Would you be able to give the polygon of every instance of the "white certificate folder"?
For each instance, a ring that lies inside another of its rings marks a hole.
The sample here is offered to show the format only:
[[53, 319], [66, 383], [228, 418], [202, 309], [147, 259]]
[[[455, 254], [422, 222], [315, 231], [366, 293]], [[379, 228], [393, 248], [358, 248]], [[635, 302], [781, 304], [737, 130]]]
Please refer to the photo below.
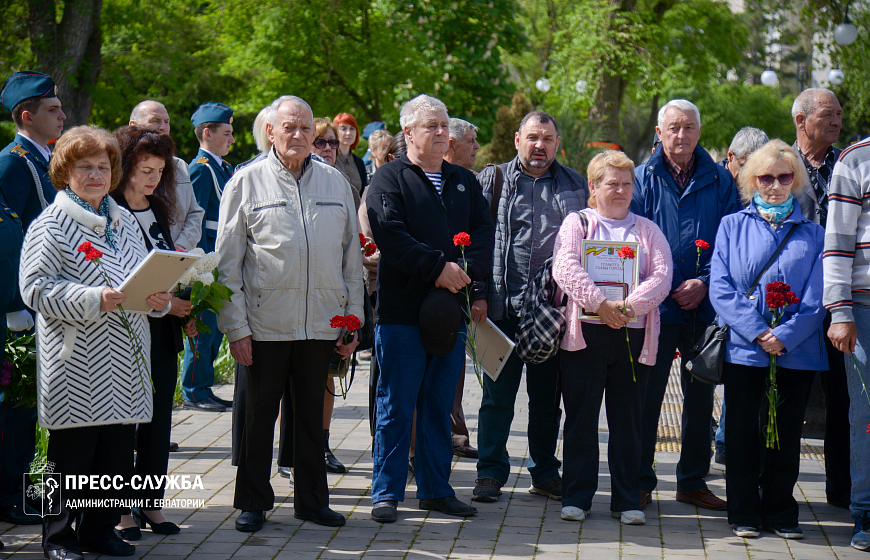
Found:
[[[477, 350], [477, 357], [484, 371], [493, 381], [497, 381], [501, 371], [514, 349], [515, 343], [500, 331], [500, 329], [488, 318], [485, 322], [476, 324], [475, 338]], [[466, 353], [471, 356], [468, 346], [466, 346]]]
[[199, 255], [173, 251], [161, 250], [152, 250], [138, 265], [118, 289], [126, 295], [127, 299], [123, 306], [126, 310], [132, 311], [147, 312], [151, 310], [146, 301], [147, 297], [157, 292], [171, 292], [181, 278], [195, 263], [200, 257]]

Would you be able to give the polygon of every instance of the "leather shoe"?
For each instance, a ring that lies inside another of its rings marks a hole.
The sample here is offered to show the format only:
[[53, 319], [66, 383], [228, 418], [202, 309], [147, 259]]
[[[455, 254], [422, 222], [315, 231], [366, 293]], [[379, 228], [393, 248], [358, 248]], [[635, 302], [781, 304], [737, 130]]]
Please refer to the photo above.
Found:
[[640, 509], [643, 510], [646, 506], [651, 504], [652, 500], [651, 493], [643, 491], [641, 491]]
[[[42, 524], [43, 521], [38, 511], [34, 509], [29, 505], [25, 504], [17, 504], [0, 510], [0, 521], [17, 525], [33, 525]], [[28, 515], [25, 511], [29, 513]]]
[[227, 407], [210, 398], [203, 399], [205, 400], [194, 402], [188, 401], [184, 401], [183, 405], [183, 409], [204, 411], [209, 412], [226, 412]]
[[690, 492], [676, 492], [676, 500], [679, 502], [692, 504], [700, 508], [718, 511], [722, 511], [727, 509], [727, 502], [717, 497], [708, 489], [702, 489]]
[[476, 459], [479, 458], [478, 450], [476, 448], [466, 445], [464, 446], [454, 446], [454, 453], [455, 457]]
[[331, 527], [337, 527], [344, 526], [346, 522], [345, 517], [326, 506], [318, 510], [307, 512], [297, 509], [294, 511], [294, 517], [301, 520], [310, 521], [319, 525]]
[[179, 444], [176, 442], [170, 442], [169, 447], [169, 452], [177, 452], [179, 449]]
[[231, 409], [233, 405], [233, 401], [220, 398], [214, 395], [211, 395], [211, 399], [219, 404], [223, 405], [226, 409]]
[[294, 483], [292, 467], [285, 467], [279, 466], [278, 471], [279, 475], [284, 478], [289, 479], [291, 485], [295, 484]]
[[347, 469], [344, 464], [337, 460], [333, 453], [327, 448], [324, 452], [326, 471], [331, 473], [340, 474], [346, 473]]
[[142, 539], [142, 534], [140, 528], [141, 527], [135, 526], [121, 529], [115, 528], [114, 531], [115, 535], [123, 540], [128, 541], [137, 541]]
[[84, 560], [82, 553], [78, 551], [70, 549], [59, 548], [57, 549], [44, 550], [44, 556], [50, 560]]
[[391, 523], [397, 521], [397, 506], [398, 502], [394, 500], [387, 500], [374, 504], [371, 513], [371, 517], [374, 521], [382, 523]]
[[133, 556], [136, 552], [136, 547], [130, 544], [113, 534], [108, 538], [101, 542], [88, 544], [82, 543], [83, 550], [109, 556]]
[[242, 532], [256, 532], [262, 529], [265, 521], [265, 511], [242, 511], [242, 512], [235, 521], [235, 529]]
[[454, 496], [450, 496], [434, 499], [421, 499], [419, 502], [419, 509], [426, 510], [435, 510], [450, 515], [464, 517], [477, 514], [477, 509], [459, 500]]

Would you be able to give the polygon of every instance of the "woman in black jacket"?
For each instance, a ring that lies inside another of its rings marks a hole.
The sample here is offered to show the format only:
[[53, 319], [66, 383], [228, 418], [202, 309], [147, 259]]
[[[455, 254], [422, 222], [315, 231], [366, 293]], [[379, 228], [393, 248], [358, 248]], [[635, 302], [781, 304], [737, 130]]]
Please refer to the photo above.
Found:
[[[147, 249], [176, 250], [170, 234], [171, 216], [175, 215], [175, 195], [174, 144], [168, 135], [144, 128], [125, 126], [113, 133], [121, 148], [123, 175], [117, 188], [111, 194], [118, 204], [131, 212], [139, 224]], [[177, 381], [177, 354], [183, 350], [181, 317], [187, 316], [191, 308], [190, 302], [173, 296], [170, 314], [160, 319], [149, 319], [152, 340], [151, 351], [151, 371], [154, 389], [152, 422], [138, 425], [137, 433], [135, 473], [140, 477], [166, 475], [168, 468], [172, 404]], [[156, 489], [143, 489], [136, 492], [135, 499], [144, 499], [144, 508], [132, 508], [131, 515], [124, 515], [115, 532], [124, 540], [137, 540], [141, 538], [140, 527], [150, 526], [153, 532], [161, 534], [174, 534], [180, 532], [178, 526], [166, 520], [160, 508], [154, 502], [164, 498], [163, 487]], [[183, 328], [191, 337], [197, 333], [192, 318]]]

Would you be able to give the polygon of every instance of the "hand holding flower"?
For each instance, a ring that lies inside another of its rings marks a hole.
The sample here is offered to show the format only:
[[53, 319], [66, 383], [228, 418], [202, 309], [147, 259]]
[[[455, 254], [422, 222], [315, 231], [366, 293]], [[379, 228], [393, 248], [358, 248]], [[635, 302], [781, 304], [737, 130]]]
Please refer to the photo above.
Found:
[[445, 288], [453, 293], [457, 293], [466, 286], [471, 283], [471, 279], [463, 270], [461, 266], [453, 262], [448, 262], [435, 282], [435, 288]]
[[181, 299], [177, 297], [172, 297], [172, 307], [168, 314], [178, 317], [182, 318], [188, 316], [192, 308], [192, 303], [188, 300]]
[[126, 301], [126, 297], [124, 293], [113, 288], [108, 287], [103, 289], [101, 294], [100, 311], [103, 312], [112, 312], [118, 309], [118, 306], [122, 304]]
[[183, 328], [186, 336], [194, 337], [198, 334], [196, 328], [195, 320], [192, 318], [190, 318]]

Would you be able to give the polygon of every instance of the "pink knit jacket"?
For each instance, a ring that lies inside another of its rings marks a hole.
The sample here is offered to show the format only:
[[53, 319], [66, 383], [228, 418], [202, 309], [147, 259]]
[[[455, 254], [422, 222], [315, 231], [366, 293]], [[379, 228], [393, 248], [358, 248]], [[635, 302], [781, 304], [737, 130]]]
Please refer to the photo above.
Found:
[[[580, 217], [573, 212], [563, 222], [557, 235], [554, 248], [553, 276], [560, 288], [569, 298], [566, 317], [567, 327], [560, 349], [570, 351], [582, 350], [587, 347], [582, 332], [580, 316], [582, 307], [595, 311], [606, 299], [580, 264], [582, 239], [593, 239], [598, 222], [596, 214], [585, 213], [590, 231], [585, 232]], [[644, 279], [628, 297], [627, 302], [638, 316], [648, 314], [642, 353], [636, 358], [638, 362], [650, 366], [655, 364], [660, 326], [659, 304], [670, 294], [672, 281], [672, 254], [666, 238], [659, 228], [651, 220], [638, 216], [633, 232], [638, 239], [642, 250], [645, 254], [643, 275]]]

